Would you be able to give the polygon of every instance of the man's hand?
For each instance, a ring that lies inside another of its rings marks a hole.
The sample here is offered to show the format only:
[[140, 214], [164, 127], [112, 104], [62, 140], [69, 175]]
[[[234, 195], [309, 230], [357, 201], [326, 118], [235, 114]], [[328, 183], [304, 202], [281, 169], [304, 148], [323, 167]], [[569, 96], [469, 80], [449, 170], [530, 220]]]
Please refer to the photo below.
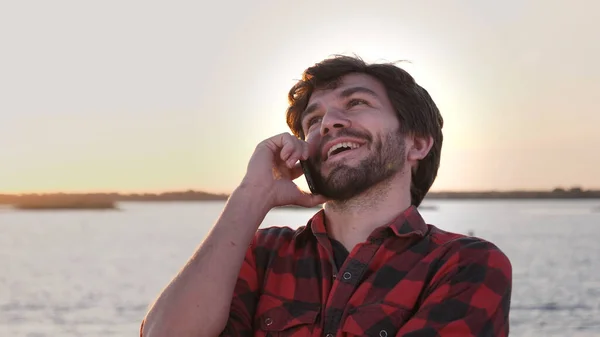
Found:
[[308, 143], [295, 137], [288, 133], [283, 133], [267, 139], [258, 144], [249, 162], [246, 174], [240, 186], [241, 188], [248, 189], [258, 197], [265, 198], [270, 208], [279, 206], [296, 205], [307, 207], [313, 207], [326, 201], [325, 197], [310, 194], [299, 189], [293, 180], [304, 174], [298, 161], [309, 159], [310, 151]]

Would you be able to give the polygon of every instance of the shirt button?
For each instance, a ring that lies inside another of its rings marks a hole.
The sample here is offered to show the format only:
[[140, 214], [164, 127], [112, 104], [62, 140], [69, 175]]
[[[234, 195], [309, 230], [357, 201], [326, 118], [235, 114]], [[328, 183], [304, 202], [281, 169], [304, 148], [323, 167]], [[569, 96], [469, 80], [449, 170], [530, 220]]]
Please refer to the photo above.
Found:
[[350, 272], [346, 272], [343, 274], [343, 278], [346, 280], [349, 280], [352, 276]]
[[265, 320], [265, 324], [268, 326], [270, 326], [273, 322], [274, 321], [270, 318], [266, 318]]
[[380, 337], [387, 337], [388, 335], [387, 331], [385, 330], [381, 330], [379, 333]]

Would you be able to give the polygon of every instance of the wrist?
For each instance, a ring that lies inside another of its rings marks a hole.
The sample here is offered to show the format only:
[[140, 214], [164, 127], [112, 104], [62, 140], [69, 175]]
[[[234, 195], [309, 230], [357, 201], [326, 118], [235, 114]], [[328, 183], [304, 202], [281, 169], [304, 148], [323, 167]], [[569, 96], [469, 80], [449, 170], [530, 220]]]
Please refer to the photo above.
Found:
[[259, 185], [255, 185], [242, 182], [233, 192], [228, 201], [236, 204], [241, 203], [247, 205], [250, 209], [255, 210], [266, 215], [273, 207], [270, 195], [272, 189]]

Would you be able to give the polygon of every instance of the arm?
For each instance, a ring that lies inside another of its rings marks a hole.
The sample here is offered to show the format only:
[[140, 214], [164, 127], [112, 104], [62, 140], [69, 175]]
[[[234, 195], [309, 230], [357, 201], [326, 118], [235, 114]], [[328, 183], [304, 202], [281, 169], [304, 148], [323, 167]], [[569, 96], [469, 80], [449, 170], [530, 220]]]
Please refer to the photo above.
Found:
[[172, 336], [191, 337], [203, 336], [212, 337], [222, 334], [229, 336], [245, 335], [250, 328], [256, 287], [256, 272], [252, 253], [248, 254], [248, 247], [262, 221], [272, 207], [291, 204], [312, 207], [325, 201], [324, 197], [305, 193], [292, 182], [302, 174], [302, 167], [296, 162], [309, 158], [309, 145], [287, 133], [274, 136], [260, 143], [250, 159], [246, 174], [241, 184], [230, 197], [221, 216], [206, 238], [181, 271], [163, 291], [151, 307], [142, 324], [140, 333], [141, 337], [168, 337]]
[[408, 322], [398, 331], [397, 336], [406, 337], [480, 337], [487, 336], [499, 337], [508, 336], [509, 324], [509, 315], [512, 281], [512, 268], [509, 260], [501, 251], [490, 243], [483, 241], [471, 241], [450, 257], [434, 278], [432, 287], [425, 298], [420, 308]]
[[[261, 203], [261, 198], [240, 187], [232, 194], [221, 216], [207, 237], [180, 272], [163, 291], [152, 306], [145, 318], [141, 330], [141, 336], [146, 337], [179, 336], [218, 336], [227, 325], [231, 310], [232, 314], [231, 325], [243, 324], [249, 317], [242, 309], [244, 300], [231, 301], [235, 287], [237, 292], [251, 291], [256, 285], [251, 281], [255, 272], [252, 258], [248, 254], [248, 247], [258, 227], [268, 212], [268, 207]], [[244, 276], [238, 282], [238, 275]]]

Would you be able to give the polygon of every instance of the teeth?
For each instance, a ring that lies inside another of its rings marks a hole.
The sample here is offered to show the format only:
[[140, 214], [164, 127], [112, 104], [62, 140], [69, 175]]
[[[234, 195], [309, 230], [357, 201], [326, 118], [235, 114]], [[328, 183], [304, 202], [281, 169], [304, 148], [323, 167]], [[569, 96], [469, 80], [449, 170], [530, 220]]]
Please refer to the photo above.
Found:
[[346, 147], [352, 149], [354, 149], [360, 147], [360, 145], [356, 143], [350, 142], [342, 142], [344, 143], [339, 143], [332, 146], [329, 150], [327, 154], [328, 158], [330, 156], [332, 152], [340, 148], [342, 148]]

